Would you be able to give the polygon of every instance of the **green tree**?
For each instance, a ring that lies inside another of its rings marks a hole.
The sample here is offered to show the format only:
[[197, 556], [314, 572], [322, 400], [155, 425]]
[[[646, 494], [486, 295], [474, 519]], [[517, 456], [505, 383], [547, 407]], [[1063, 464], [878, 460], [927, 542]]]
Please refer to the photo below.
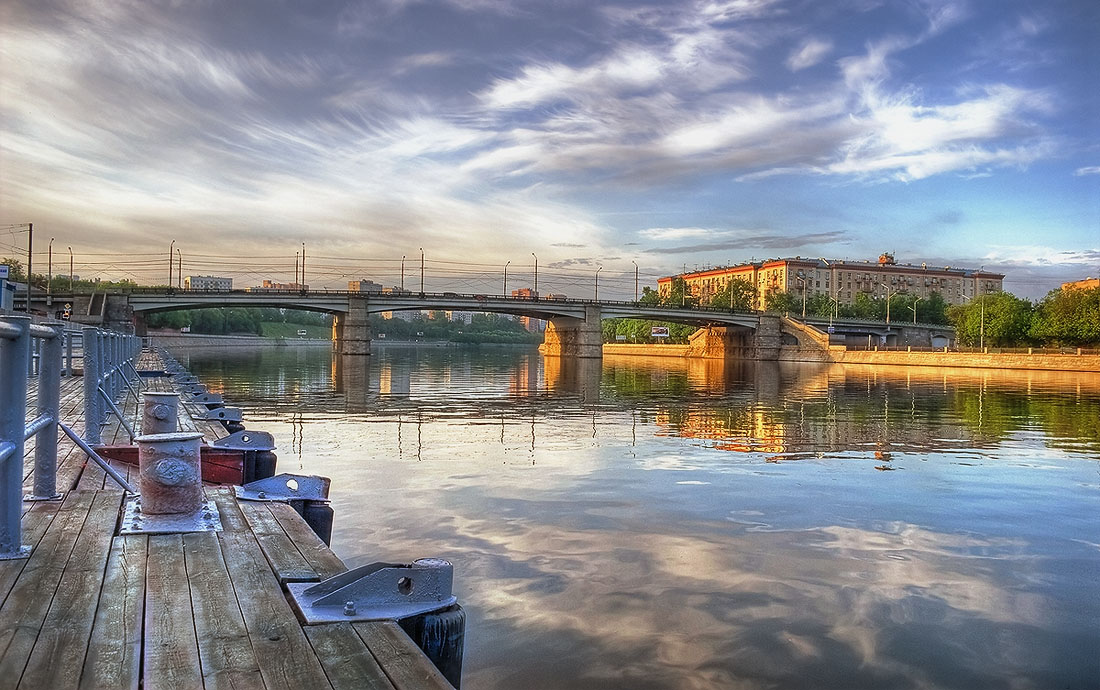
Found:
[[676, 276], [671, 282], [670, 294], [662, 301], [662, 305], [680, 307], [680, 306], [691, 307], [698, 306], [698, 299], [691, 294], [686, 283], [682, 277]]
[[1086, 345], [1100, 343], [1100, 288], [1087, 289], [1053, 290], [1036, 306], [1029, 335], [1037, 341], [1061, 345]]
[[728, 309], [735, 311], [752, 311], [755, 300], [755, 289], [751, 282], [742, 278], [735, 278], [727, 283], [722, 289], [711, 296], [708, 305], [713, 308]]
[[765, 298], [764, 310], [768, 312], [775, 312], [779, 313], [790, 312], [796, 312], [801, 313], [801, 300], [796, 300], [795, 296], [787, 292], [779, 291], [774, 291], [767, 294]]
[[971, 346], [980, 345], [999, 347], [1021, 346], [1030, 343], [1031, 325], [1034, 309], [1030, 301], [1019, 298], [1007, 292], [1001, 292], [996, 294], [979, 296], [962, 305], [954, 305], [948, 309], [948, 318], [955, 327], [957, 338], [960, 343]]

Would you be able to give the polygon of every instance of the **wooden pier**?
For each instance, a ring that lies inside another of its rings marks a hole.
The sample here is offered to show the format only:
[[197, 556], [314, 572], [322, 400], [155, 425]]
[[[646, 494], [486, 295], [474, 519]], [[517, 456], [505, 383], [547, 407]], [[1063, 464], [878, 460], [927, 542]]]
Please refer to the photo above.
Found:
[[[362, 688], [451, 690], [451, 686], [396, 622], [336, 623], [304, 627], [287, 601], [285, 583], [318, 581], [347, 569], [288, 504], [238, 501], [229, 487], [206, 486], [204, 490], [220, 509], [223, 531], [160, 535], [116, 535], [124, 494], [120, 488], [63, 434], [59, 441], [57, 481], [63, 500], [23, 502], [23, 544], [34, 547], [29, 559], [0, 561], [0, 689], [106, 689], [183, 690], [224, 688], [285, 690]], [[62, 379], [62, 421], [82, 432], [83, 391], [79, 377]], [[221, 424], [193, 419], [194, 409], [181, 405], [180, 429], [201, 431], [209, 442], [227, 434]], [[128, 433], [114, 420], [103, 432], [103, 443], [128, 443]], [[30, 492], [34, 459], [33, 442], [28, 441], [24, 458], [24, 487]], [[137, 482], [137, 467], [112, 461], [119, 473]], [[151, 390], [171, 390], [168, 378], [145, 379]], [[141, 368], [161, 369], [153, 353], [144, 353]], [[124, 410], [133, 420], [138, 402], [128, 396]]]

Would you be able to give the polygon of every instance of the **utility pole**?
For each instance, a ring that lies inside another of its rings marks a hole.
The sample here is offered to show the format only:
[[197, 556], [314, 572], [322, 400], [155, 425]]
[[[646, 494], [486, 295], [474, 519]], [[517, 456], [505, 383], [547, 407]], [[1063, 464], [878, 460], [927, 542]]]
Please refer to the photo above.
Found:
[[32, 270], [33, 236], [33, 223], [28, 223], [28, 261], [27, 266], [26, 311], [28, 315], [31, 313], [31, 300]]
[[502, 293], [505, 298], [508, 294], [507, 289], [507, 284], [508, 266], [510, 265], [510, 261], [507, 261], [504, 267], [503, 284], [503, 289]]
[[180, 249], [176, 248], [178, 259], [178, 279], [177, 288], [182, 290], [182, 254]]
[[73, 253], [70, 245], [68, 249], [70, 256], [70, 269], [69, 273], [70, 283], [70, 293], [74, 291], [74, 282], [73, 259]]
[[595, 275], [594, 300], [598, 302], [598, 280], [599, 274], [603, 267], [601, 266], [596, 270]]
[[401, 269], [400, 288], [403, 293], [404, 290], [405, 265], [406, 256], [403, 255], [401, 259]]
[[424, 287], [424, 252], [423, 248], [420, 248], [421, 257], [420, 268], [420, 293], [423, 298], [425, 292]]
[[167, 283], [167, 286], [170, 290], [173, 282], [174, 246], [174, 239], [170, 242], [169, 259], [169, 279]]
[[632, 260], [635, 266], [635, 302], [639, 302], [639, 268], [637, 262]]
[[299, 252], [296, 252], [295, 259], [295, 267], [294, 284], [298, 284], [299, 272]]
[[[806, 317], [807, 297], [808, 285], [806, 279], [797, 276], [794, 278], [802, 283], [803, 301], [802, 311], [802, 315], [803, 321]], [[731, 290], [731, 305], [732, 303], [732, 288]]]
[[888, 325], [890, 322], [890, 308], [891, 294], [890, 289], [884, 282], [879, 284], [885, 289], [886, 293], [886, 319], [885, 321]]
[[533, 251], [532, 255], [534, 258], [534, 284], [533, 295], [534, 299], [538, 299], [538, 266], [537, 257]]
[[55, 238], [51, 237], [48, 246], [48, 264], [47, 287], [47, 306], [53, 305], [52, 304], [52, 244]]
[[984, 353], [984, 299], [985, 295], [982, 295], [980, 305], [980, 348]]
[[301, 279], [299, 289], [304, 292], [306, 288], [305, 275], [306, 277], [306, 246], [304, 242], [302, 244], [301, 257], [302, 261], [301, 270]]

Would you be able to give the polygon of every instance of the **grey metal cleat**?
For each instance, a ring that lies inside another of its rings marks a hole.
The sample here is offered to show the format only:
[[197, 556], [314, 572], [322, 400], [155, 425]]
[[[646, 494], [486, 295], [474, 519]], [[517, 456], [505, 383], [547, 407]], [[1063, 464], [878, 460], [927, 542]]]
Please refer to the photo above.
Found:
[[242, 419], [242, 412], [240, 408], [220, 407], [219, 408], [211, 409], [204, 413], [196, 417], [196, 419], [207, 421], [233, 421], [240, 422]]
[[225, 404], [221, 394], [204, 392], [192, 394], [191, 402], [202, 404]]
[[443, 609], [456, 604], [457, 598], [452, 594], [453, 578], [453, 566], [448, 561], [434, 558], [423, 558], [407, 564], [375, 563], [352, 569], [318, 583], [288, 583], [287, 588], [293, 604], [306, 624], [313, 624], [344, 621], [395, 620]]
[[234, 450], [272, 451], [276, 449], [273, 436], [269, 432], [246, 430], [242, 430], [213, 442], [212, 446]]
[[243, 500], [285, 502], [295, 500], [328, 502], [328, 498], [330, 478], [313, 475], [302, 475], [284, 473], [233, 488], [237, 498]]

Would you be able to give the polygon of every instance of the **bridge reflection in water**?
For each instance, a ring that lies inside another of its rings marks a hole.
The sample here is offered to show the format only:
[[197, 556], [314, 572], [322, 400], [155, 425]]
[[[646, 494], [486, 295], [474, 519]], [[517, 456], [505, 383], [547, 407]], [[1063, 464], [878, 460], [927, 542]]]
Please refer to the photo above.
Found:
[[323, 353], [275, 351], [192, 361], [192, 369], [250, 409], [245, 416], [283, 439], [300, 429], [301, 470], [333, 476], [337, 517], [334, 546], [353, 563], [430, 554], [450, 558], [470, 616], [465, 682], [472, 687], [852, 688], [1088, 687], [1100, 673], [1100, 592], [1094, 518], [1100, 506], [1095, 462], [1100, 455], [1100, 376], [1089, 374], [746, 363], [675, 359], [607, 358], [597, 367], [511, 350], [381, 350], [352, 367]]

